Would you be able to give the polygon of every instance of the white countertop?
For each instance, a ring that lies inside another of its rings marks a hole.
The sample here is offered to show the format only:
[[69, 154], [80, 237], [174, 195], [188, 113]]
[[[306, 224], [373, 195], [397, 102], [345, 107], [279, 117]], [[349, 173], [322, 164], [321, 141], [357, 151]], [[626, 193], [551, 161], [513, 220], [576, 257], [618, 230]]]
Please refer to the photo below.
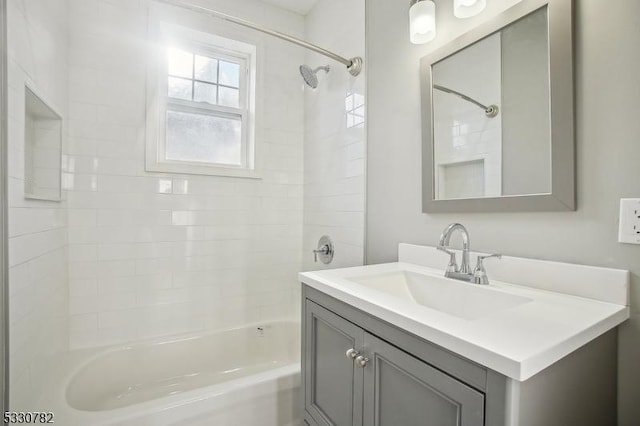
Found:
[[[534, 271], [536, 264], [544, 265], [547, 275], [551, 268], [567, 278], [558, 289], [564, 293], [548, 290], [549, 285], [529, 286], [510, 284], [516, 281], [510, 278], [509, 283], [493, 280], [486, 288], [490, 291], [498, 291], [531, 299], [531, 301], [475, 319], [464, 319], [402, 299], [372, 288], [353, 282], [348, 278], [405, 271], [441, 277], [448, 258], [436, 253], [431, 247], [401, 245], [400, 254], [401, 262], [300, 273], [300, 280], [307, 285], [462, 356], [518, 381], [526, 380], [570, 353], [628, 319], [629, 311], [624, 295], [628, 298], [628, 271], [506, 257], [502, 261], [502, 279], [509, 276], [508, 267], [526, 262]], [[401, 261], [417, 258], [421, 253], [430, 259], [427, 264], [436, 259], [442, 263], [442, 269]], [[613, 304], [608, 289], [620, 292], [620, 298]], [[605, 301], [590, 297], [595, 294], [607, 294]], [[574, 276], [580, 277], [580, 284], [570, 282]], [[566, 294], [567, 289], [578, 289], [574, 294]], [[487, 265], [488, 276], [492, 279], [491, 266]], [[593, 282], [584, 277], [594, 277]], [[600, 283], [596, 280], [609, 281]]]

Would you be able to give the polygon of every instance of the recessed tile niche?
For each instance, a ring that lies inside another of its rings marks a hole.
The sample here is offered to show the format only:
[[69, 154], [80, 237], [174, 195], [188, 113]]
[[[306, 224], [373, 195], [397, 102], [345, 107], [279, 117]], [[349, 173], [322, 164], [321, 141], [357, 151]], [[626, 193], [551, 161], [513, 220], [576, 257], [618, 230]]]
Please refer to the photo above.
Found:
[[25, 198], [32, 199], [55, 201], [61, 201], [61, 151], [62, 129], [62, 117], [57, 113], [29, 88], [25, 86], [25, 180]]

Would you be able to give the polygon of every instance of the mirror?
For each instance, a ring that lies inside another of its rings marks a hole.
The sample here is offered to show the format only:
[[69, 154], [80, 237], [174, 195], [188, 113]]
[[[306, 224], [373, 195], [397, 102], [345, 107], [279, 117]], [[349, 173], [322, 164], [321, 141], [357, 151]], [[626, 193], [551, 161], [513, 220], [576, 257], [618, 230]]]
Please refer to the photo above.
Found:
[[428, 212], [574, 210], [573, 107], [571, 20], [571, 0], [525, 0], [487, 23], [421, 60], [423, 111], [423, 211]]

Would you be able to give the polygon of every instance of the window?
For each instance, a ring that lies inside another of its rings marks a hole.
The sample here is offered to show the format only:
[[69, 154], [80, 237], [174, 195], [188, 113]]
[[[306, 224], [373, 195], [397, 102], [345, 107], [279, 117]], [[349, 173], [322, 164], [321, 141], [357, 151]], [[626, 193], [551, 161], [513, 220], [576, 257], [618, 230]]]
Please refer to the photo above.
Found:
[[166, 134], [164, 158], [169, 161], [201, 162], [211, 164], [246, 167], [246, 148], [243, 143], [243, 123], [247, 118], [245, 89], [246, 61], [242, 58], [229, 57], [210, 51], [199, 54], [170, 46], [167, 50], [167, 101]]
[[255, 177], [254, 145], [255, 63], [256, 48], [252, 45], [210, 34], [202, 33], [182, 28], [176, 36], [176, 31], [169, 31], [171, 37], [165, 37], [154, 81], [158, 82], [156, 87], [149, 87], [155, 96], [151, 95], [150, 110], [156, 114], [157, 123], [148, 122], [148, 129], [155, 124], [158, 132], [148, 132], [147, 145], [147, 170], [168, 172]]

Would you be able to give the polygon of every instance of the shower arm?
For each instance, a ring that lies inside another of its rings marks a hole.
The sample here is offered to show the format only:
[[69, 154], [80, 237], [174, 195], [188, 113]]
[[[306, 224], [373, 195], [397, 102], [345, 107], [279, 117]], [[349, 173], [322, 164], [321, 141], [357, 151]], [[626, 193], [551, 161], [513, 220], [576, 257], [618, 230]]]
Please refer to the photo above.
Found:
[[362, 57], [356, 57], [349, 59], [340, 56], [330, 51], [305, 41], [281, 32], [262, 27], [252, 22], [226, 14], [204, 7], [176, 0], [155, 0], [153, 1], [191, 10], [191, 11], [203, 13], [213, 17], [217, 18], [265, 33], [313, 51], [330, 58], [345, 65], [352, 76], [356, 76], [360, 74], [363, 63]]
[[440, 85], [434, 84], [433, 88], [441, 91], [447, 93], [452, 94], [461, 98], [464, 100], [474, 104], [484, 110], [487, 117], [491, 118], [495, 117], [498, 113], [498, 109], [497, 105], [493, 105], [487, 106], [466, 95], [454, 90]]

